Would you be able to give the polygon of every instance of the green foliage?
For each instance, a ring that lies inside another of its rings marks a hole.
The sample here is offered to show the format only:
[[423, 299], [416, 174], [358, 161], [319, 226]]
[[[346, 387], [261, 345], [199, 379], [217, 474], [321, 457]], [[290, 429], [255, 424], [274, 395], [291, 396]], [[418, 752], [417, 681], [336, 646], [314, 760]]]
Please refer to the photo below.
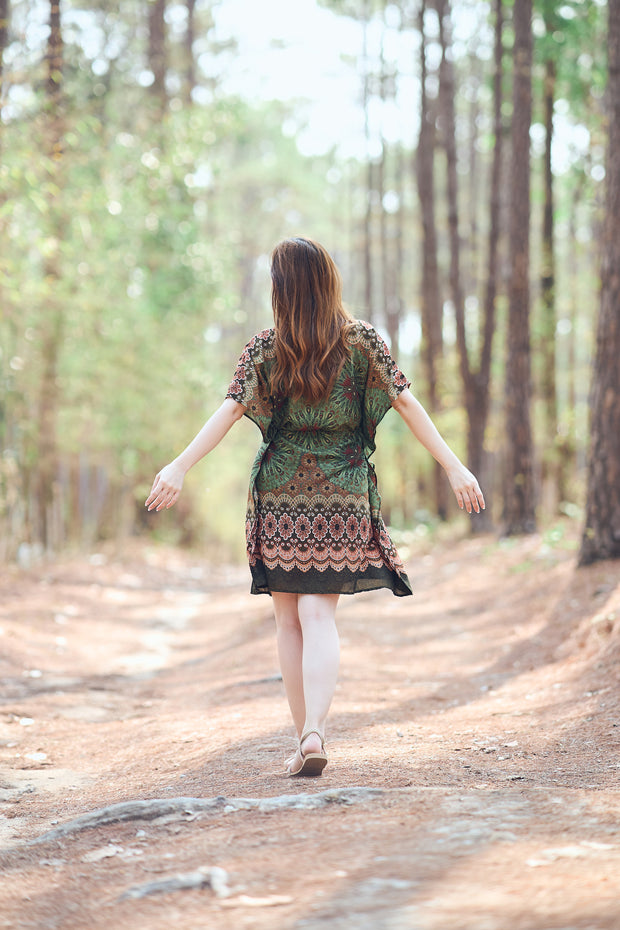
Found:
[[[246, 422], [188, 479], [183, 501], [171, 514], [145, 517], [140, 508], [155, 471], [178, 452], [222, 399], [242, 346], [254, 332], [270, 324], [268, 255], [284, 235], [308, 234], [324, 242], [337, 258], [345, 277], [345, 297], [355, 316], [370, 316], [382, 328], [380, 274], [375, 272], [376, 308], [364, 307], [362, 223], [370, 201], [373, 214], [373, 253], [380, 254], [379, 222], [386, 212], [364, 161], [331, 153], [321, 157], [302, 156], [290, 127], [300, 123], [295, 105], [274, 101], [258, 103], [224, 94], [216, 78], [203, 76], [191, 102], [183, 88], [186, 61], [181, 28], [170, 27], [169, 96], [162, 114], [147, 87], [146, 5], [96, 1], [85, 7], [76, 0], [62, 9], [65, 46], [61, 113], [52, 113], [44, 94], [44, 38], [36, 5], [15, 3], [10, 44], [6, 52], [4, 105], [0, 127], [0, 415], [0, 558], [38, 535], [32, 520], [35, 480], [41, 452], [40, 417], [45, 341], [53, 313], [61, 318], [55, 413], [58, 469], [55, 504], [66, 535], [84, 539], [144, 528], [186, 542], [199, 541], [233, 558], [241, 554], [247, 474], [259, 436]], [[597, 281], [593, 263], [597, 200], [602, 162], [605, 17], [599, 2], [535, 3], [537, 100], [540, 96], [543, 63], [551, 56], [557, 65], [557, 90], [565, 126], [586, 128], [588, 143], [571, 151], [570, 167], [557, 178], [558, 316], [566, 324], [558, 336], [558, 351], [568, 357], [568, 321], [577, 335], [577, 379], [585, 384]], [[478, 163], [481, 179], [472, 204], [464, 182], [461, 189], [464, 239], [475, 226], [481, 243], [466, 252], [468, 297], [482, 298], [486, 201], [485, 185], [491, 154], [489, 31], [483, 31], [465, 50], [458, 43], [456, 107], [463, 177]], [[398, 417], [390, 415], [382, 425], [376, 460], [387, 515], [405, 531], [427, 523], [433, 464], [425, 451], [410, 442]], [[396, 203], [403, 241], [401, 288], [404, 324], [419, 322], [419, 208], [411, 169], [414, 153], [384, 140], [385, 189]], [[447, 314], [438, 427], [458, 453], [464, 455], [466, 442], [458, 365]], [[385, 10], [400, 11], [400, 24], [411, 42], [411, 61], [418, 47], [413, 4], [324, 0], [321, 5], [340, 14], [396, 29]], [[581, 451], [585, 442], [586, 401], [583, 388], [573, 403], [566, 369], [558, 371], [562, 416]], [[438, 153], [436, 171], [441, 274], [447, 280], [445, 185], [442, 156]], [[200, 48], [217, 75], [219, 52], [211, 38], [212, 3], [200, 6]], [[499, 456], [502, 444], [501, 391], [495, 386], [487, 445]], [[414, 335], [403, 364], [423, 399], [418, 338]], [[48, 157], [53, 119], [62, 120], [62, 156]], [[499, 385], [504, 361], [500, 330], [493, 362], [494, 385]], [[576, 197], [580, 197], [576, 253], [569, 236]], [[416, 121], [415, 104], [408, 102], [402, 113], [403, 124]], [[467, 322], [475, 336], [479, 312], [472, 303]], [[388, 235], [395, 237], [395, 212], [388, 213]], [[540, 198], [540, 182], [534, 178], [534, 207]], [[576, 254], [580, 272], [576, 281], [570, 268]], [[375, 185], [379, 160], [372, 156]], [[473, 8], [454, 2], [456, 12]]]
[[[28, 472], [37, 466], [39, 439], [36, 413], [42, 367], [42, 348], [51, 301], [61, 308], [63, 337], [58, 362], [57, 450], [60, 461], [77, 462], [78, 469], [104, 468], [110, 488], [108, 501], [134, 487], [137, 507], [154, 472], [181, 448], [222, 399], [242, 347], [254, 330], [270, 324], [266, 257], [276, 241], [296, 227], [324, 230], [322, 201], [324, 165], [300, 156], [293, 139], [281, 132], [288, 112], [280, 103], [251, 107], [240, 99], [215, 96], [210, 105], [172, 108], [161, 125], [150, 120], [148, 100], [138, 111], [131, 132], [120, 95], [107, 88], [103, 105], [90, 65], [78, 48], [68, 45], [65, 87], [63, 154], [60, 167], [33, 153], [45, 148], [46, 122], [43, 99], [4, 126], [2, 225], [2, 386], [0, 432], [5, 460], [22, 462], [21, 493], [25, 492]], [[207, 523], [207, 531], [236, 551], [229, 529], [229, 501], [245, 503], [246, 466], [241, 482], [238, 450], [228, 449], [213, 480], [218, 516]], [[56, 252], [60, 250], [54, 281], [46, 276], [46, 255]], [[60, 216], [60, 242], [49, 233], [51, 215]], [[188, 527], [188, 513], [182, 511], [176, 524]]]

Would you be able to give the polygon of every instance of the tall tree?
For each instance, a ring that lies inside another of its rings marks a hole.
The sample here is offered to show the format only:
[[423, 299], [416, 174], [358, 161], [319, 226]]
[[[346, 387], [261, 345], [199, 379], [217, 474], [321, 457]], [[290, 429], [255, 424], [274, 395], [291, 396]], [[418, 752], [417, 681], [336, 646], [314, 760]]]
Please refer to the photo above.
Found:
[[[2, 109], [5, 96], [5, 52], [8, 45], [9, 29], [9, 0], [0, 0], [0, 163], [2, 162], [3, 140], [3, 128]], [[0, 190], [0, 207], [3, 205], [5, 197]], [[0, 217], [0, 232], [3, 226], [2, 220]]]
[[438, 400], [437, 365], [443, 352], [442, 329], [442, 308], [439, 286], [438, 255], [435, 198], [435, 182], [434, 175], [436, 132], [436, 100], [428, 100], [425, 19], [427, 9], [426, 0], [422, 0], [419, 17], [419, 30], [421, 39], [420, 60], [420, 126], [415, 164], [415, 169], [422, 225], [422, 310], [423, 360], [431, 409], [436, 409]]
[[[438, 0], [442, 54], [440, 69], [440, 93], [447, 166], [448, 219], [450, 248], [450, 284], [456, 324], [456, 335], [460, 372], [468, 424], [468, 463], [475, 473], [483, 476], [484, 441], [489, 409], [491, 352], [496, 320], [497, 258], [499, 231], [500, 174], [502, 151], [501, 91], [502, 83], [502, 32], [503, 22], [501, 1], [496, 2], [496, 18], [494, 108], [495, 147], [492, 166], [491, 191], [491, 227], [489, 249], [489, 273], [480, 338], [479, 367], [473, 366], [466, 330], [459, 225], [459, 204], [455, 104], [455, 77], [450, 35], [450, 0]], [[490, 521], [490, 514], [480, 519], [481, 528]]]
[[366, 148], [367, 165], [366, 170], [367, 179], [366, 200], [363, 229], [363, 261], [364, 283], [364, 308], [369, 322], [373, 317], [373, 286], [372, 235], [374, 177], [373, 162], [370, 152], [370, 113], [371, 87], [371, 68], [369, 59], [368, 42], [369, 21], [371, 14], [371, 5], [370, 0], [364, 0], [362, 8], [362, 31], [363, 91], [364, 129]]
[[[4, 56], [8, 41], [9, 0], [0, 0], [0, 163], [2, 163], [3, 147], [3, 130], [2, 105], [4, 98]], [[3, 391], [0, 397], [0, 446], [4, 445], [7, 429], [7, 406]], [[6, 195], [0, 191], [0, 251], [3, 251], [6, 223], [1, 209], [6, 201]], [[5, 366], [7, 362], [5, 357], [8, 349], [8, 344], [4, 352], [0, 353], [0, 376], [5, 382]], [[0, 282], [0, 323], [6, 313], [6, 307], [2, 284]], [[6, 338], [6, 333], [2, 332], [3, 344]]]
[[[420, 56], [420, 126], [415, 163], [415, 170], [422, 225], [422, 267], [421, 286], [422, 356], [430, 411], [435, 414], [439, 407], [438, 370], [443, 351], [442, 320], [443, 316], [439, 282], [438, 251], [435, 196], [435, 166], [437, 100], [429, 98], [428, 83], [426, 24], [427, 7], [426, 0], [422, 0], [419, 12]], [[435, 511], [442, 520], [447, 517], [448, 500], [445, 479], [441, 469], [438, 465], [434, 471], [434, 485]]]
[[[4, 89], [3, 83], [4, 75], [4, 55], [8, 42], [9, 6], [9, 0], [0, 0], [0, 95]], [[1, 107], [2, 96], [0, 96], [0, 105]]]
[[373, 150], [373, 143], [371, 121], [371, 103], [376, 90], [377, 75], [370, 54], [371, 24], [375, 14], [382, 12], [389, 5], [388, 0], [319, 0], [319, 4], [341, 15], [353, 18], [361, 24], [362, 32], [361, 66], [362, 82], [362, 100], [364, 119], [364, 131], [366, 147], [366, 163], [365, 167], [366, 181], [366, 203], [362, 226], [362, 268], [363, 292], [362, 301], [367, 320], [373, 321], [375, 300], [380, 297], [378, 277], [375, 273], [373, 254], [376, 232], [381, 236], [381, 230], [375, 230], [377, 214], [378, 189], [381, 179], [380, 174], [382, 166], [375, 161], [376, 154]]
[[[396, 242], [397, 234], [393, 215], [395, 210], [387, 208], [386, 199], [388, 192], [394, 195], [394, 191], [388, 187], [390, 180], [391, 149], [381, 125], [381, 153], [377, 168], [378, 208], [380, 212], [379, 232], [380, 238], [382, 309], [393, 357], [398, 358], [401, 305], [396, 264]], [[396, 71], [385, 61], [385, 23], [381, 38], [379, 62], [379, 98], [384, 106], [388, 100], [394, 99], [396, 87]]]
[[[542, 390], [545, 419], [545, 434], [553, 444], [557, 435], [556, 369], [555, 348], [556, 322], [555, 279], [554, 208], [554, 195], [552, 161], [553, 133], [553, 121], [556, 81], [556, 63], [552, 55], [548, 53], [544, 63], [543, 102], [545, 133], [544, 172], [544, 199], [542, 237], [541, 290], [541, 300], [543, 313], [541, 331]], [[545, 31], [550, 35], [554, 32], [553, 12], [549, 9], [545, 9]]]
[[532, 430], [530, 421], [531, 387], [530, 315], [529, 268], [530, 246], [530, 130], [532, 110], [532, 0], [515, 0], [514, 15], [512, 146], [509, 233], [510, 267], [508, 336], [505, 390], [506, 416], [506, 482], [504, 504], [505, 531], [508, 535], [533, 532], [536, 528]]
[[184, 40], [185, 66], [185, 72], [184, 93], [187, 105], [192, 102], [192, 93], [196, 85], [196, 70], [194, 52], [195, 30], [195, 14], [196, 0], [186, 0], [187, 22]]
[[606, 162], [606, 207], [602, 246], [601, 288], [596, 347], [593, 369], [590, 401], [591, 421], [587, 490], [586, 517], [579, 558], [580, 566], [602, 559], [620, 558], [620, 269], [620, 0], [608, 0], [608, 65], [609, 73], [607, 93], [608, 127]]
[[577, 402], [577, 382], [580, 380], [578, 370], [577, 331], [579, 318], [579, 288], [578, 283], [585, 273], [578, 245], [578, 223], [582, 205], [586, 174], [581, 169], [575, 180], [570, 205], [568, 232], [567, 266], [571, 284], [567, 310], [568, 331], [563, 340], [566, 345], [564, 357], [560, 360], [559, 369], [564, 370], [566, 397], [565, 409], [562, 428], [559, 435], [558, 500], [563, 501], [570, 500], [569, 481], [571, 476], [578, 447], [576, 418]]
[[158, 108], [162, 113], [165, 109], [167, 98], [166, 86], [167, 60], [166, 25], [165, 20], [166, 4], [167, 0], [148, 0], [148, 63], [154, 79], [151, 85], [151, 91], [156, 102]]
[[[473, 377], [473, 393], [475, 414], [471, 422], [471, 436], [469, 442], [469, 454], [471, 466], [487, 489], [487, 496], [491, 502], [492, 487], [488, 467], [488, 455], [485, 448], [485, 438], [489, 416], [490, 401], [492, 348], [496, 327], [496, 312], [499, 283], [499, 247], [501, 231], [501, 191], [502, 167], [504, 158], [503, 143], [504, 129], [502, 116], [503, 94], [503, 0], [495, 0], [494, 72], [493, 77], [493, 120], [494, 142], [489, 192], [489, 223], [487, 269], [482, 328], [482, 339], [479, 366]], [[488, 506], [472, 523], [474, 530], [487, 529], [492, 521], [492, 507]]]
[[37, 524], [34, 530], [34, 537], [48, 549], [54, 546], [54, 515], [55, 489], [58, 472], [57, 420], [60, 397], [58, 378], [58, 366], [63, 333], [63, 309], [58, 290], [62, 278], [61, 259], [61, 247], [64, 225], [60, 200], [64, 134], [63, 93], [64, 72], [60, 0], [50, 0], [49, 32], [46, 56], [46, 97], [44, 115], [44, 129], [46, 141], [46, 162], [48, 178], [46, 214], [48, 225], [48, 245], [44, 262], [45, 279], [49, 286], [49, 298], [41, 315], [41, 378], [39, 392], [37, 418], [38, 454], [35, 489]]
[[442, 138], [446, 154], [448, 227], [450, 250], [450, 266], [449, 270], [450, 288], [455, 315], [461, 374], [466, 393], [468, 389], [470, 378], [465, 329], [464, 297], [461, 270], [461, 245], [459, 223], [458, 159], [457, 154], [455, 104], [456, 85], [453, 58], [451, 32], [451, 7], [450, 0], [437, 0], [437, 9], [439, 20], [439, 35], [442, 53], [439, 71], [440, 83], [440, 108], [443, 129]]

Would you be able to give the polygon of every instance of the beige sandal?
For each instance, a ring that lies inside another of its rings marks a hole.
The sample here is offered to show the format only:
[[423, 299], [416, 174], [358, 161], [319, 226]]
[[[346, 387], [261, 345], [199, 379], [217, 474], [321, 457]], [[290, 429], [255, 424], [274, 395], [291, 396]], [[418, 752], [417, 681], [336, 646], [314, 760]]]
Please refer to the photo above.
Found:
[[[302, 760], [299, 768], [294, 771], [290, 769], [288, 771], [288, 776], [319, 776], [327, 764], [328, 758], [325, 749], [324, 739], [321, 733], [317, 730], [307, 730], [301, 737], [299, 741], [299, 754]], [[307, 737], [313, 733], [319, 736], [321, 743], [321, 752], [308, 753], [304, 755], [301, 749], [302, 744]]]

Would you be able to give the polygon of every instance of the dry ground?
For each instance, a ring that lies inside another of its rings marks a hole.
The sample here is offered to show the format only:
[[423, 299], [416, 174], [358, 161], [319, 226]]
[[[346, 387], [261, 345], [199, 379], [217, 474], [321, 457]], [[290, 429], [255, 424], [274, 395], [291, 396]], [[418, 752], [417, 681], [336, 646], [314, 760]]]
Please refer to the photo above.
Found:
[[620, 652], [620, 564], [611, 562], [576, 572], [574, 550], [562, 532], [504, 543], [488, 538], [421, 546], [408, 566], [417, 595], [400, 600], [383, 591], [341, 599], [342, 672], [328, 735], [329, 765], [321, 779], [286, 779], [281, 772], [293, 742], [276, 661], [270, 599], [248, 595], [248, 569], [207, 567], [195, 556], [155, 548], [78, 558], [24, 572], [3, 568], [0, 583], [0, 799], [0, 927], [75, 930], [155, 930], [213, 928], [334, 928], [388, 930], [616, 930], [620, 925], [620, 772], [617, 658]]

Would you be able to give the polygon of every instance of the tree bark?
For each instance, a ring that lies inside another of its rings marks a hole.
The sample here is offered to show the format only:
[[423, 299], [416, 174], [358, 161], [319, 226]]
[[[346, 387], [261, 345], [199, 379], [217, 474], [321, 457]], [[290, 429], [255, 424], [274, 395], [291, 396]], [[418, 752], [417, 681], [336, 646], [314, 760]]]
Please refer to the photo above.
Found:
[[473, 374], [473, 405], [468, 446], [469, 464], [485, 489], [487, 508], [473, 518], [472, 527], [474, 532], [488, 530], [492, 524], [492, 485], [489, 464], [489, 457], [484, 446], [485, 435], [489, 415], [492, 349], [496, 326], [496, 309], [499, 275], [499, 245], [501, 233], [501, 184], [503, 157], [503, 140], [504, 130], [502, 116], [503, 90], [503, 11], [502, 0], [495, 0], [495, 23], [493, 101], [494, 123], [494, 146], [490, 181], [489, 212], [488, 261], [482, 328], [482, 343], [478, 370]]
[[0, 0], [0, 117], [1, 115], [1, 102], [3, 98], [4, 82], [4, 53], [8, 43], [9, 6], [9, 0]]
[[369, 113], [370, 91], [370, 69], [368, 59], [368, 23], [370, 16], [370, 5], [368, 0], [364, 0], [363, 13], [363, 47], [362, 52], [364, 73], [363, 74], [363, 99], [365, 140], [366, 144], [367, 173], [366, 208], [364, 217], [363, 236], [364, 301], [365, 312], [369, 322], [373, 321], [373, 279], [372, 256], [372, 226], [374, 183], [374, 176], [372, 159], [370, 153], [370, 122]]
[[163, 114], [167, 101], [167, 96], [165, 83], [167, 68], [166, 28], [165, 20], [166, 0], [148, 0], [148, 27], [149, 31], [148, 54], [148, 63], [154, 79], [150, 89], [159, 109]]
[[398, 208], [394, 218], [395, 222], [394, 235], [394, 267], [393, 271], [394, 289], [394, 311], [398, 320], [398, 331], [402, 320], [404, 303], [403, 297], [404, 240], [405, 236], [404, 228], [405, 220], [405, 179], [406, 173], [404, 153], [402, 143], [398, 142], [396, 153], [396, 180], [395, 187], [398, 199]]
[[58, 367], [63, 331], [63, 309], [57, 293], [61, 276], [61, 246], [64, 224], [56, 192], [62, 189], [61, 178], [64, 132], [63, 97], [63, 43], [59, 0], [50, 0], [50, 29], [46, 57], [46, 95], [45, 112], [47, 161], [49, 178], [47, 211], [48, 225], [48, 247], [44, 267], [47, 295], [45, 307], [41, 311], [41, 360], [42, 370], [37, 411], [38, 441], [36, 475], [34, 484], [36, 519], [35, 537], [49, 550], [55, 545], [53, 512], [58, 471], [57, 426], [57, 414], [59, 402]]
[[461, 247], [459, 227], [459, 200], [454, 96], [455, 96], [455, 78], [451, 53], [450, 18], [451, 9], [449, 0], [439, 0], [437, 7], [439, 18], [439, 31], [442, 54], [440, 66], [440, 107], [443, 125], [443, 142], [446, 154], [447, 179], [448, 221], [450, 252], [450, 268], [449, 273], [450, 289], [455, 315], [457, 343], [461, 377], [465, 393], [465, 404], [469, 415], [472, 409], [473, 383], [469, 362], [466, 340], [463, 287], [461, 273]]
[[192, 93], [196, 85], [196, 73], [194, 53], [193, 49], [195, 38], [195, 12], [196, 0], [186, 0], [187, 18], [187, 23], [184, 40], [185, 54], [185, 98], [188, 105], [192, 103]]
[[[489, 278], [481, 340], [480, 360], [478, 370], [472, 366], [466, 333], [463, 285], [461, 270], [461, 245], [459, 229], [459, 204], [455, 109], [454, 101], [455, 91], [454, 69], [450, 52], [450, 0], [442, 0], [438, 5], [442, 54], [440, 70], [440, 93], [447, 166], [448, 219], [450, 246], [450, 284], [456, 324], [456, 335], [460, 372], [468, 423], [467, 458], [469, 466], [483, 481], [486, 462], [484, 451], [484, 441], [489, 407], [491, 350], [495, 326], [495, 310], [497, 271], [497, 245], [499, 237], [499, 176], [501, 161], [502, 128], [501, 121], [502, 26], [502, 4], [497, 2], [496, 31], [495, 121], [496, 147], [493, 163], [491, 218], [492, 232], [489, 254]], [[477, 515], [472, 521], [472, 531], [489, 528], [492, 518], [490, 506], [482, 515]]]
[[[443, 354], [442, 319], [442, 305], [439, 286], [438, 253], [436, 219], [434, 166], [436, 146], [436, 105], [428, 99], [425, 25], [426, 1], [422, 0], [419, 16], [419, 28], [421, 39], [420, 64], [420, 129], [415, 166], [415, 171], [422, 225], [422, 359], [428, 392], [428, 401], [431, 414], [439, 409], [438, 367]], [[448, 493], [444, 474], [440, 466], [436, 465], [434, 469], [434, 485], [435, 511], [441, 520], [447, 519], [448, 503]]]
[[420, 13], [421, 57], [421, 74], [420, 127], [415, 168], [422, 223], [422, 326], [423, 341], [422, 355], [429, 395], [429, 402], [432, 410], [437, 408], [438, 395], [437, 382], [437, 364], [443, 353], [442, 328], [442, 309], [439, 286], [438, 256], [434, 178], [435, 140], [436, 136], [435, 123], [436, 116], [435, 107], [430, 104], [427, 91], [426, 45], [424, 27], [426, 4], [423, 0]]
[[545, 62], [544, 95], [544, 107], [546, 136], [544, 162], [544, 207], [543, 214], [541, 292], [543, 316], [541, 330], [542, 366], [542, 390], [545, 414], [545, 430], [547, 439], [552, 443], [557, 433], [555, 337], [556, 333], [555, 288], [554, 213], [553, 174], [551, 164], [551, 153], [553, 138], [553, 113], [555, 97], [556, 70], [554, 61], [550, 59]]
[[564, 372], [566, 387], [566, 408], [561, 414], [562, 430], [559, 451], [558, 495], [560, 501], [569, 500], [570, 477], [577, 464], [577, 374], [578, 355], [577, 348], [577, 334], [580, 292], [579, 283], [584, 271], [577, 241], [578, 218], [582, 201], [585, 182], [585, 173], [581, 172], [576, 182], [572, 196], [569, 222], [567, 264], [569, 270], [570, 294], [568, 305], [570, 328], [565, 340], [565, 352], [559, 364], [559, 370]]
[[504, 519], [506, 535], [534, 532], [536, 528], [533, 447], [530, 418], [531, 382], [529, 263], [530, 179], [530, 130], [532, 106], [531, 78], [532, 62], [532, 0], [514, 0], [514, 60], [510, 222], [510, 268], [508, 336], [506, 375], [506, 481]]
[[[555, 511], [558, 505], [559, 469], [559, 447], [556, 378], [556, 324], [553, 175], [551, 164], [551, 154], [553, 139], [553, 112], [555, 99], [556, 69], [554, 60], [550, 58], [545, 63], [543, 104], [546, 135], [544, 161], [544, 200], [542, 238], [540, 348], [538, 355], [541, 367], [540, 382], [544, 415], [544, 433], [542, 475], [545, 498], [551, 510]], [[553, 32], [553, 24], [547, 19], [547, 33]]]
[[606, 176], [606, 210], [602, 245], [601, 292], [590, 400], [591, 420], [587, 488], [586, 517], [578, 563], [583, 565], [602, 559], [620, 558], [620, 363], [620, 209], [620, 0], [609, 0], [608, 51], [609, 78], [607, 91], [608, 127]]
[[[394, 248], [395, 243], [394, 226], [385, 205], [385, 197], [389, 183], [390, 147], [381, 130], [381, 155], [377, 170], [378, 207], [380, 212], [380, 231], [381, 283], [383, 314], [388, 335], [391, 352], [394, 358], [398, 361], [399, 347], [400, 311]], [[384, 32], [381, 39], [379, 92], [382, 104], [394, 96], [395, 76], [386, 65], [384, 50]]]
[[[8, 41], [9, 0], [0, 0], [0, 163], [2, 162], [4, 141], [3, 137], [2, 104], [4, 97], [4, 55]], [[0, 319], [0, 334], [4, 348], [4, 352], [0, 353], [0, 376], [6, 385], [6, 378], [5, 367], [10, 356], [8, 341], [8, 334], [1, 323], [8, 324], [8, 310], [1, 280], [0, 282], [0, 305], [2, 312]], [[6, 438], [8, 434], [8, 405], [5, 391], [0, 396], [0, 448], [6, 448]], [[4, 215], [0, 212], [0, 255], [3, 250], [5, 238], [6, 222]], [[0, 209], [6, 203], [7, 195], [5, 190], [0, 189]], [[1, 486], [1, 490], [5, 492], [5, 487]], [[2, 477], [0, 472], [0, 483]]]
[[478, 294], [480, 289], [479, 244], [480, 237], [479, 226], [479, 207], [481, 200], [479, 189], [480, 183], [479, 134], [479, 122], [481, 110], [479, 91], [482, 83], [481, 67], [482, 63], [473, 51], [468, 57], [468, 73], [469, 81], [475, 84], [475, 93], [471, 94], [468, 118], [469, 125], [468, 154], [468, 226], [465, 287], [467, 294]]

